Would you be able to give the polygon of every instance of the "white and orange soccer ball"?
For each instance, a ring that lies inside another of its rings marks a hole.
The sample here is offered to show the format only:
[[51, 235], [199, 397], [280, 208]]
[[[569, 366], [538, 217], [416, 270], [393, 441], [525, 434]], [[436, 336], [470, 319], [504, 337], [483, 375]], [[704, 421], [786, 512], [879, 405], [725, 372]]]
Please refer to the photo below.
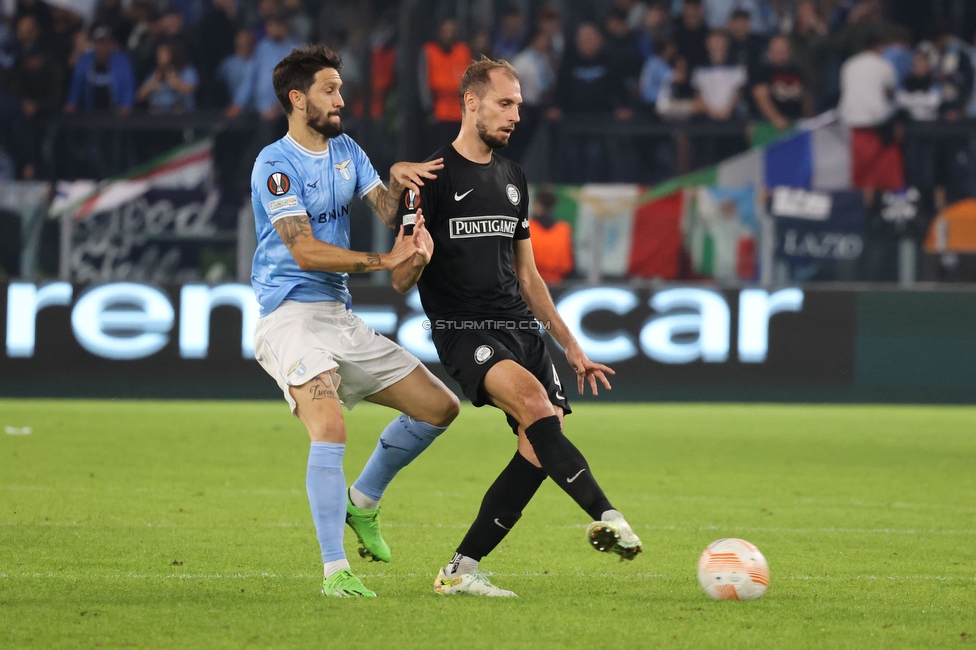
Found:
[[716, 600], [752, 600], [760, 598], [766, 593], [769, 582], [769, 569], [766, 559], [756, 546], [744, 540], [735, 538], [723, 538], [712, 543], [703, 551], [698, 564], [698, 581], [707, 595]]

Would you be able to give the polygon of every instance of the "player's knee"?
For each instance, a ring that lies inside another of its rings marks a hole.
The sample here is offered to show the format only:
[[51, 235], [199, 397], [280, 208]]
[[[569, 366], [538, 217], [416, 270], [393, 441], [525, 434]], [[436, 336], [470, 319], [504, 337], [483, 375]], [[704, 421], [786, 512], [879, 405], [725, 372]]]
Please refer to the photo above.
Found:
[[438, 406], [438, 411], [435, 415], [437, 422], [432, 423], [438, 426], [445, 427], [450, 425], [456, 419], [460, 412], [460, 401], [454, 393], [448, 391], [444, 391], [440, 404]]
[[541, 463], [538, 458], [532, 445], [524, 437], [520, 437], [518, 450], [521, 456], [535, 467], [540, 468], [542, 467]]
[[552, 416], [556, 413], [548, 397], [542, 390], [534, 392], [523, 399], [520, 423], [523, 427], [527, 427], [544, 418]]
[[331, 442], [344, 444], [346, 441], [346, 429], [343, 421], [335, 419], [327, 421], [317, 421], [306, 424], [310, 437], [313, 442]]

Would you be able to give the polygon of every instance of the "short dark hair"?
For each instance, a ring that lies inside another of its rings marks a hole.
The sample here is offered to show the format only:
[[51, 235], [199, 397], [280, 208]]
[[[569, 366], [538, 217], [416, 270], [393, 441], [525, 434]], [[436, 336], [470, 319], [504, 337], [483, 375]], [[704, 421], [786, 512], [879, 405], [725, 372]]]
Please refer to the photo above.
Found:
[[749, 11], [741, 8], [738, 8], [732, 12], [730, 20], [743, 19], [743, 18], [748, 20], [751, 19], [751, 15]]
[[307, 93], [313, 82], [316, 74], [323, 69], [332, 68], [339, 72], [342, 64], [341, 56], [337, 52], [325, 45], [319, 44], [293, 49], [291, 53], [278, 63], [273, 72], [273, 86], [277, 97], [287, 114], [291, 114], [293, 107], [288, 94], [293, 90], [297, 90], [303, 93]]
[[458, 93], [462, 111], [465, 112], [464, 99], [465, 92], [472, 91], [480, 98], [484, 96], [491, 83], [490, 73], [496, 70], [500, 70], [512, 79], [518, 81], [518, 73], [510, 63], [504, 60], [495, 60], [482, 55], [480, 60], [472, 62], [465, 71], [461, 79]]

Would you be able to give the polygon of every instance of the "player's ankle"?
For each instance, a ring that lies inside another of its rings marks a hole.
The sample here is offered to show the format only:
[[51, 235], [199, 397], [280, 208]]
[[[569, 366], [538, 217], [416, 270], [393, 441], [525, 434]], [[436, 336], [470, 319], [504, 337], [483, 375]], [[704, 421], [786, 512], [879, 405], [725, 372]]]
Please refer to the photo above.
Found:
[[453, 576], [467, 574], [472, 574], [476, 572], [480, 561], [470, 557], [457, 553], [445, 569], [445, 576]]
[[375, 509], [379, 507], [379, 501], [371, 498], [360, 491], [354, 486], [349, 488], [349, 499], [356, 508], [365, 509]]

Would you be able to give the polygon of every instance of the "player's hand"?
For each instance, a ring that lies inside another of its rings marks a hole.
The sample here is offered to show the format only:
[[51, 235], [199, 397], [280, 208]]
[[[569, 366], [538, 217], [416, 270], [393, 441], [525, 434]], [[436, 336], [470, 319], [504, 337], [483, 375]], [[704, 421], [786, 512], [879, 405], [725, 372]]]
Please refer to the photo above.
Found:
[[606, 375], [614, 375], [615, 371], [605, 365], [590, 361], [576, 343], [566, 349], [566, 357], [570, 365], [576, 373], [579, 394], [584, 394], [584, 385], [587, 380], [594, 395], [598, 395], [597, 378], [607, 390], [611, 390], [611, 385]]
[[423, 222], [422, 218], [414, 223], [414, 235], [408, 236], [404, 234], [404, 227], [401, 223], [393, 248], [386, 256], [386, 262], [385, 269], [392, 270], [404, 262], [411, 259], [420, 252], [417, 246], [417, 240], [415, 236], [417, 231], [418, 223], [422, 226]]
[[425, 220], [422, 215], [422, 211], [418, 209], [415, 220], [413, 236], [417, 250], [415, 259], [419, 258], [420, 266], [425, 266], [429, 263], [433, 253], [433, 241], [429, 231], [425, 228]]
[[393, 165], [390, 172], [392, 179], [407, 189], [409, 189], [419, 194], [421, 189], [418, 189], [424, 185], [423, 178], [434, 179], [437, 177], [434, 171], [444, 168], [442, 157], [434, 160], [422, 163], [404, 162], [400, 162]]

